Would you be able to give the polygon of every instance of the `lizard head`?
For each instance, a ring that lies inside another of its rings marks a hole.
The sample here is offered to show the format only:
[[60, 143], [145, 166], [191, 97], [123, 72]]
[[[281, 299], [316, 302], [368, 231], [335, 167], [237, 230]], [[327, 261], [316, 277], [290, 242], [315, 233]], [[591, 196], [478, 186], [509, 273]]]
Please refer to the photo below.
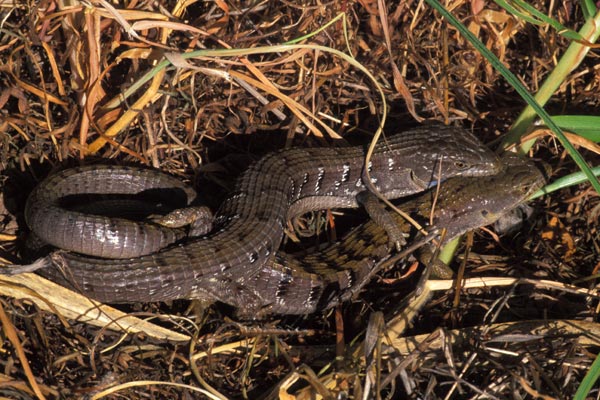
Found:
[[453, 178], [442, 184], [434, 217], [434, 225], [441, 228], [445, 228], [449, 231], [446, 236], [448, 240], [469, 230], [490, 224], [523, 203], [546, 182], [544, 175], [532, 162], [524, 161], [513, 154], [505, 154], [501, 160], [506, 166], [505, 170], [497, 175], [472, 178]]
[[419, 146], [414, 148], [414, 153], [420, 153], [424, 161], [414, 166], [411, 174], [414, 181], [425, 187], [432, 186], [449, 178], [460, 176], [467, 176], [472, 177], [492, 175], [496, 174], [503, 170], [504, 165], [494, 153], [480, 142], [476, 137], [466, 130], [454, 127], [437, 125], [430, 128], [433, 133], [428, 137], [423, 138]]

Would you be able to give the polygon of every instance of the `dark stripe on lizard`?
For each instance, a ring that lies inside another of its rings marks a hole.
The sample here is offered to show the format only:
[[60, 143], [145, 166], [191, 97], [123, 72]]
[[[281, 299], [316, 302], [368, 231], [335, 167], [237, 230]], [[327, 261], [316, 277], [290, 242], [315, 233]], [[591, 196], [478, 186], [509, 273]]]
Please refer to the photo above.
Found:
[[[257, 301], [256, 305], [236, 304], [245, 313], [256, 313], [258, 308], [262, 313], [305, 314], [329, 307], [347, 300], [368, 282], [366, 278], [374, 267], [389, 256], [393, 250], [389, 248], [389, 240], [386, 231], [372, 220], [353, 230], [340, 241], [323, 250], [300, 258], [280, 252], [273, 263], [267, 265], [245, 286], [252, 294], [240, 297]], [[474, 178], [452, 178], [442, 184], [434, 212], [431, 205], [436, 194], [433, 190], [403, 204], [400, 208], [422, 224], [426, 225], [433, 214], [433, 228], [444, 228], [446, 232], [442, 245], [467, 231], [493, 223], [502, 216], [526, 201], [529, 196], [544, 184], [544, 176], [536, 166], [508, 153], [504, 158], [508, 166], [506, 170], [498, 175]], [[403, 232], [414, 232], [414, 228], [398, 215], [392, 215]], [[441, 239], [436, 234], [435, 239]]]
[[[357, 207], [356, 195], [366, 189], [363, 180], [364, 147], [291, 149], [269, 154], [252, 166], [239, 179], [235, 190], [222, 205], [215, 219], [215, 230], [209, 236], [170, 246], [156, 253], [122, 260], [103, 259], [64, 252], [61, 257], [68, 270], [64, 274], [57, 268], [50, 268], [40, 273], [57, 281], [67, 282], [91, 297], [106, 302], [158, 301], [192, 297], [204, 292], [216, 292], [223, 301], [231, 303], [244, 303], [243, 295], [237, 299], [233, 298], [266, 266], [272, 262], [274, 250], [280, 245], [286, 220], [310, 210], [338, 207]], [[454, 127], [432, 126], [418, 128], [393, 136], [378, 145], [369, 165], [373, 185], [387, 198], [397, 198], [425, 190], [433, 182], [453, 176], [478, 176], [498, 173], [502, 163], [469, 132]], [[27, 208], [37, 210], [36, 217], [28, 216], [27, 221], [35, 232], [39, 226], [45, 227], [48, 232], [36, 232], [49, 242], [62, 227], [58, 222], [36, 222], [48, 203], [55, 207], [54, 202], [36, 203], [30, 200]], [[43, 183], [33, 193], [51, 192], [51, 198], [61, 197]], [[144, 242], [144, 236], [133, 239], [124, 236], [125, 243]], [[91, 223], [92, 233], [104, 228]], [[110, 236], [110, 241], [117, 242], [119, 237]], [[88, 191], [101, 189], [87, 187]]]

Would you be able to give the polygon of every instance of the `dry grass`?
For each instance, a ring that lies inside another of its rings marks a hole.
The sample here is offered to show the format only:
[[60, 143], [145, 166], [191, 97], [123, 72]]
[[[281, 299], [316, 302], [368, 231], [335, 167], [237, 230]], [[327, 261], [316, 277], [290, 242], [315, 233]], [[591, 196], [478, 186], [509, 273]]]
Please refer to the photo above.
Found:
[[[367, 130], [382, 106], [369, 80], [343, 60], [326, 52], [307, 50], [230, 57], [214, 55], [185, 60], [180, 55], [193, 50], [273, 46], [316, 31], [341, 13], [346, 13], [348, 43], [357, 60], [376, 76], [391, 106], [391, 115], [399, 126], [413, 125], [421, 119], [455, 122], [473, 129], [484, 141], [493, 143], [509, 126], [524, 104], [458, 33], [419, 1], [387, 2], [387, 17], [376, 1], [288, 2], [109, 2], [104, 0], [19, 2], [0, 0], [0, 168], [4, 173], [4, 207], [19, 217], [27, 190], [51, 168], [111, 159], [121, 163], [144, 163], [191, 179], [208, 178], [223, 193], [237, 175], [228, 164], [214, 164], [229, 154], [259, 155], [273, 148], [305, 144], [324, 145], [360, 127]], [[181, 343], [158, 340], [143, 333], [126, 335], [59, 318], [24, 300], [0, 297], [1, 351], [0, 397], [90, 398], [115, 385], [136, 383], [107, 398], [202, 398], [197, 390], [212, 390], [231, 398], [342, 398], [381, 397], [410, 398], [473, 398], [484, 392], [488, 398], [571, 398], [598, 347], [595, 299], [534, 283], [544, 279], [570, 284], [600, 269], [598, 233], [598, 196], [585, 185], [549, 195], [533, 204], [537, 211], [530, 225], [515, 236], [496, 241], [486, 232], [478, 233], [467, 264], [467, 276], [510, 276], [531, 278], [525, 285], [467, 290], [455, 299], [449, 290], [434, 296], [405, 335], [434, 333], [389, 346], [382, 322], [391, 320], [399, 296], [390, 280], [374, 282], [358, 301], [326, 313], [297, 318], [274, 318], [261, 322], [231, 323], [232, 310], [180, 302], [120, 307], [130, 313], [176, 315], [167, 326], [194, 339]], [[524, 24], [489, 3], [450, 0], [446, 5], [534, 92], [568, 43], [551, 29]], [[590, 55], [547, 107], [552, 113], [597, 114], [600, 106], [600, 75], [595, 54]], [[575, 170], [554, 141], [548, 138], [536, 147], [533, 155], [549, 161], [557, 177]], [[24, 223], [7, 214], [2, 221], [3, 255], [14, 260]], [[344, 27], [340, 20], [307, 41], [346, 51]], [[573, 26], [582, 13], [568, 0], [550, 12], [566, 25]], [[144, 78], [164, 56], [174, 65]], [[594, 288], [595, 280], [577, 282], [580, 287]], [[547, 3], [535, 2], [536, 8], [547, 11]], [[365, 335], [373, 346], [359, 346]], [[591, 165], [598, 158], [588, 153]]]

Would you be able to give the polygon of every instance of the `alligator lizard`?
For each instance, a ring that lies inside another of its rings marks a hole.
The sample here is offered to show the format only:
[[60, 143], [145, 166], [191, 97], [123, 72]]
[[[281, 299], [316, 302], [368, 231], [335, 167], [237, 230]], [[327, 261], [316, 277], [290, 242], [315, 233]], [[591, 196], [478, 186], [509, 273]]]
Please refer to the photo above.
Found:
[[[253, 290], [246, 296], [246, 304], [237, 304], [244, 309], [253, 311], [249, 301], [254, 298], [259, 298], [259, 308], [254, 304], [254, 311], [258, 308], [264, 313], [305, 314], [330, 307], [348, 299], [368, 282], [367, 278], [374, 267], [391, 253], [386, 231], [373, 221], [369, 221], [354, 229], [340, 241], [321, 251], [300, 258], [281, 252], [277, 253], [275, 261], [267, 265], [242, 290]], [[472, 178], [453, 177], [442, 184], [438, 196], [433, 190], [403, 204], [400, 208], [424, 225], [431, 219], [433, 224], [429, 231], [438, 232], [434, 227], [446, 229], [442, 240], [437, 243], [442, 245], [470, 230], [493, 223], [505, 214], [524, 202], [545, 183], [544, 176], [536, 166], [507, 153], [502, 159], [508, 165], [505, 171], [497, 175]], [[394, 213], [393, 217], [405, 233], [415, 229], [399, 215]], [[436, 232], [433, 239], [441, 239]], [[431, 209], [435, 197], [435, 209]]]
[[[348, 299], [366, 284], [373, 268], [391, 254], [387, 232], [372, 220], [356, 228], [340, 241], [321, 251], [300, 258], [278, 251], [274, 259], [265, 264], [260, 271], [242, 285], [234, 285], [228, 280], [221, 280], [217, 276], [209, 277], [196, 293], [188, 293], [186, 297], [219, 300], [234, 306], [244, 315], [285, 314], [306, 314], [330, 307]], [[506, 170], [497, 175], [472, 178], [457, 177], [449, 179], [442, 184], [439, 193], [432, 191], [421, 195], [403, 204], [401, 208], [424, 225], [431, 218], [434, 225], [429, 229], [441, 245], [469, 230], [492, 223], [523, 202], [544, 183], [543, 174], [532, 164], [507, 153], [502, 160], [507, 166]], [[66, 272], [67, 276], [73, 268], [88, 270], [87, 274], [94, 276], [93, 266], [76, 255], [60, 254], [54, 259], [67, 266]], [[405, 233], [415, 229], [403, 219], [394, 213], [394, 219]], [[39, 271], [64, 284], [69, 284], [54, 270]], [[433, 227], [446, 228], [442, 241]], [[431, 209], [435, 197], [437, 207]], [[125, 284], [118, 280], [117, 285]]]
[[[238, 181], [236, 189], [223, 204], [215, 219], [216, 231], [207, 237], [185, 241], [168, 247], [157, 253], [121, 260], [95, 258], [64, 252], [60, 257], [65, 265], [65, 275], [56, 268], [48, 268], [40, 272], [54, 280], [64, 281], [64, 277], [79, 290], [100, 301], [114, 302], [156, 301], [203, 296], [207, 293], [226, 302], [242, 304], [242, 297], [235, 300], [224, 297], [251, 281], [271, 261], [282, 240], [285, 221], [310, 210], [334, 207], [357, 207], [356, 196], [365, 190], [363, 179], [364, 147], [311, 149], [290, 149], [269, 154], [250, 167]], [[378, 146], [368, 166], [373, 184], [387, 198], [396, 198], [425, 190], [435, 182], [453, 176], [479, 176], [497, 173], [503, 167], [497, 158], [470, 134], [464, 130], [451, 127], [436, 126], [418, 128], [394, 136]], [[43, 183], [35, 191], [53, 190]], [[66, 231], [73, 230], [70, 226], [65, 226]], [[37, 205], [27, 209], [37, 209]], [[46, 263], [52, 264], [50, 257]]]
[[[25, 218], [32, 231], [41, 241], [62, 249], [105, 258], [130, 258], [155, 252], [187, 236], [185, 229], [177, 229], [159, 224], [94, 214], [84, 207], [84, 211], [77, 211], [77, 207], [87, 206], [88, 199], [80, 199], [79, 195], [90, 196], [90, 201], [96, 195], [116, 195], [116, 198], [103, 199], [105, 209], [109, 208], [108, 201], [118, 202], [120, 198], [126, 196], [127, 204], [133, 204], [134, 200], [133, 196], [138, 196], [146, 205], [153, 200], [159, 209], [158, 203], [163, 203], [170, 208], [194, 211], [198, 224], [205, 220], [207, 229], [199, 234], [208, 233], [212, 216], [208, 208], [188, 207], [196, 199], [196, 192], [181, 181], [167, 174], [160, 174], [153, 170], [134, 167], [114, 167], [107, 164], [67, 169], [50, 176], [34, 189], [27, 201], [25, 211]], [[63, 206], [64, 200], [73, 197], [75, 210], [68, 209]]]

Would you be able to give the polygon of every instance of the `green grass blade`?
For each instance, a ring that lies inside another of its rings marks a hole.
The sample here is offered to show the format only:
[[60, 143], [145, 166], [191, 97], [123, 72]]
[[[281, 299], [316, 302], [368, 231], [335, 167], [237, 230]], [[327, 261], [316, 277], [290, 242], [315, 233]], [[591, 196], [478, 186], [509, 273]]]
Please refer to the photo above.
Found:
[[465, 37], [492, 65], [509, 83], [529, 105], [553, 132], [579, 167], [585, 173], [595, 190], [600, 194], [600, 184], [581, 155], [567, 139], [559, 127], [555, 124], [551, 118], [521, 83], [514, 74], [499, 61], [497, 57], [462, 24], [436, 0], [425, 0], [429, 5], [435, 9]]
[[503, 8], [510, 13], [519, 18], [523, 20], [532, 24], [539, 25], [544, 23], [538, 19], [534, 18], [528, 14], [521, 11], [512, 5], [512, 2], [503, 0], [495, 0], [496, 4]]
[[556, 19], [552, 18], [541, 12], [527, 3], [521, 0], [511, 0], [516, 4], [524, 10], [531, 15], [533, 15], [538, 22], [538, 24], [547, 24], [554, 28], [559, 34], [571, 40], [586, 40], [578, 33], [570, 29], [559, 23]]
[[[583, 60], [590, 48], [576, 42], [572, 42], [561, 57], [557, 65], [546, 79], [535, 96], [535, 100], [544, 105], [553, 95], [560, 86], [566, 80], [568, 76]], [[522, 135], [524, 135], [536, 118], [536, 110], [531, 106], [527, 106], [518, 117], [503, 142], [504, 147], [517, 142]], [[591, 19], [587, 20], [578, 33], [590, 42], [595, 42], [600, 34], [600, 13], [598, 13]], [[523, 145], [523, 151], [528, 151], [535, 141], [529, 141]]]
[[560, 115], [558, 116], [551, 116], [555, 123], [563, 129], [574, 133], [596, 143], [600, 143], [600, 116], [582, 115]]
[[[580, 171], [557, 179], [552, 182], [536, 192], [528, 199], [532, 200], [547, 194], [572, 186], [585, 182], [587, 179], [586, 175]], [[591, 168], [592, 173], [596, 176], [600, 176], [600, 165], [595, 167]]]
[[582, 9], [583, 14], [586, 21], [593, 17], [596, 13], [598, 10], [594, 1], [592, 0], [581, 0], [580, 4]]
[[594, 361], [590, 367], [586, 375], [582, 381], [578, 389], [573, 398], [575, 400], [585, 400], [592, 389], [598, 380], [600, 376], [600, 353]]

